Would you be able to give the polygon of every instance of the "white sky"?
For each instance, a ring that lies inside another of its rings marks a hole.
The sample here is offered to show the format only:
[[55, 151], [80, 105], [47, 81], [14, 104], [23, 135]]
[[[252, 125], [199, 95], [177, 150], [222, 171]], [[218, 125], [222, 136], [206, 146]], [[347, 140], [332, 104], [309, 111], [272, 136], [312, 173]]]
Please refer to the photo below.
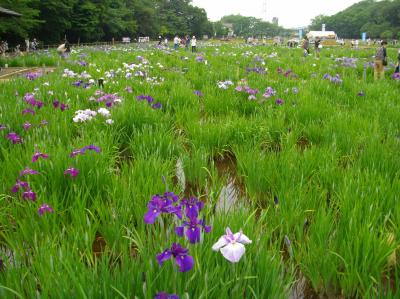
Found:
[[[231, 14], [240, 14], [244, 16], [252, 16], [266, 20], [271, 21], [273, 17], [278, 17], [279, 21], [279, 25], [289, 28], [295, 27], [306, 26], [310, 24], [312, 18], [320, 14], [331, 15], [336, 13], [362, 0], [193, 0], [193, 5], [203, 8], [207, 11], [208, 18], [214, 21], [218, 20], [223, 16]], [[267, 2], [267, 14], [264, 13], [264, 2]], [[329, 24], [327, 24], [327, 30], [329, 30]]]

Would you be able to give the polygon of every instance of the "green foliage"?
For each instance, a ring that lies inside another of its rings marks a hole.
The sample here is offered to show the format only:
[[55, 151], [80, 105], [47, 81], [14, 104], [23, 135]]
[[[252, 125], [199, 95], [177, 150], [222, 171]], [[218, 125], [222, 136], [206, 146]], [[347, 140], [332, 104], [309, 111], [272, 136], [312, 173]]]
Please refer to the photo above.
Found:
[[328, 30], [334, 30], [340, 37], [349, 38], [359, 38], [362, 32], [366, 32], [368, 37], [375, 38], [391, 38], [396, 37], [394, 33], [400, 31], [400, 0], [387, 0], [381, 1], [365, 0], [351, 6], [348, 8], [332, 16], [325, 16], [321, 15], [314, 18], [309, 28], [311, 30], [320, 30], [322, 24], [326, 24]]
[[10, 17], [0, 18], [0, 36], [6, 39], [11, 42], [16, 41], [15, 37], [19, 37], [23, 39], [28, 37], [30, 33], [38, 28], [42, 22], [39, 18], [40, 11], [36, 8], [39, 4], [41, 0], [0, 0], [0, 6], [11, 9], [23, 15], [23, 17]]
[[60, 43], [66, 36], [70, 42], [87, 42], [103, 40], [120, 39], [124, 36], [134, 37], [139, 36], [146, 36], [155, 37], [160, 34], [168, 36], [191, 34], [201, 37], [206, 34], [212, 37], [213, 33], [213, 25], [208, 19], [205, 10], [191, 5], [191, 1], [185, 0], [162, 1], [158, 0], [106, 0], [102, 1], [94, 0], [35, 0], [31, 1], [25, 0], [0, 0], [0, 5], [23, 14], [21, 18], [9, 17], [0, 20], [0, 34], [9, 41], [21, 43], [23, 39], [34, 36], [44, 43]]
[[228, 23], [233, 25], [233, 30], [235, 35], [245, 37], [267, 36], [286, 35], [289, 31], [275, 24], [263, 21], [254, 17], [247, 17], [239, 15], [228, 15], [230, 16], [225, 16], [220, 20], [224, 24]]

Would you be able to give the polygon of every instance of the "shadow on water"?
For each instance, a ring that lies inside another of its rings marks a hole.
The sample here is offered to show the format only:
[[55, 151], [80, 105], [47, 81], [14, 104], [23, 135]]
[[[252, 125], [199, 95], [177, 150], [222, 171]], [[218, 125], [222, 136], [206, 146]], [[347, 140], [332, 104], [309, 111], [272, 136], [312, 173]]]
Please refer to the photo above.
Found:
[[236, 208], [246, 208], [246, 202], [238, 200], [245, 197], [244, 186], [240, 179], [238, 178], [237, 173], [237, 160], [235, 154], [231, 151], [223, 151], [222, 153], [213, 157], [212, 162], [216, 169], [219, 177], [226, 181], [220, 192], [218, 200], [215, 209], [216, 213], [225, 213], [233, 211]]

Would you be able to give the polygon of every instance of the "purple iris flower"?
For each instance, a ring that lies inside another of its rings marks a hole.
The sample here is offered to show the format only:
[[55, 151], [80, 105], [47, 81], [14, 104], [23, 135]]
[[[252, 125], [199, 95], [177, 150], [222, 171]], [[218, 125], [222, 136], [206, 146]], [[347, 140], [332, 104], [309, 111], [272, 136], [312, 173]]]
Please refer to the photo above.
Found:
[[35, 115], [35, 111], [32, 109], [27, 108], [29, 109], [25, 109], [22, 111], [22, 115], [29, 114]]
[[279, 97], [276, 101], [276, 105], [283, 105], [284, 104], [284, 100], [280, 98]]
[[192, 269], [192, 268], [194, 264], [194, 260], [192, 256], [188, 255], [188, 249], [184, 248], [179, 244], [175, 243], [173, 243], [170, 249], [167, 249], [163, 252], [157, 255], [156, 258], [160, 266], [162, 266], [164, 262], [171, 258], [172, 257], [174, 257], [176, 263], [179, 267], [179, 271], [182, 272], [186, 272]]
[[57, 100], [53, 101], [53, 106], [54, 108], [58, 108], [60, 104], [61, 103]]
[[47, 159], [49, 156], [47, 154], [39, 153], [41, 152], [36, 152], [32, 157], [32, 162], [36, 162], [39, 158]]
[[18, 179], [16, 182], [16, 184], [12, 187], [11, 192], [13, 193], [17, 193], [19, 190], [20, 189], [28, 190], [29, 188], [29, 186], [27, 182], [22, 181]]
[[74, 157], [78, 155], [82, 155], [88, 150], [92, 150], [100, 154], [101, 150], [98, 146], [93, 145], [89, 145], [87, 146], [86, 146], [81, 149], [74, 149], [72, 153], [71, 152], [70, 157]]
[[268, 98], [276, 94], [276, 91], [271, 87], [267, 87], [267, 88], [264, 93], [263, 96], [264, 98]]
[[88, 150], [92, 150], [98, 153], [102, 152], [101, 151], [101, 149], [97, 146], [93, 145], [89, 145], [84, 147], [81, 149], [82, 154], [83, 154]]
[[6, 135], [6, 138], [9, 139], [14, 144], [22, 143], [22, 141], [21, 137], [17, 134], [13, 132], [10, 133]]
[[69, 108], [69, 106], [63, 103], [60, 104], [60, 109], [62, 112]]
[[290, 69], [284, 73], [284, 76], [287, 77], [292, 73], [292, 69], [291, 71]]
[[125, 88], [125, 91], [129, 92], [127, 93], [132, 93], [133, 91], [132, 87], [129, 86]]
[[400, 81], [400, 72], [396, 72], [398, 73], [394, 73], [392, 76], [392, 80], [393, 79], [397, 81]]
[[27, 130], [33, 125], [27, 122], [23, 124], [23, 127], [26, 132]]
[[0, 125], [0, 131], [5, 130], [7, 127], [5, 125], [1, 124]]
[[81, 60], [77, 63], [81, 66], [87, 66], [88, 64], [86, 61], [82, 60]]
[[154, 104], [153, 103], [152, 108], [156, 110], [157, 109], [161, 109], [162, 108], [162, 104], [159, 102], [158, 102]]
[[194, 197], [190, 197], [189, 199], [184, 198], [181, 202], [185, 207], [185, 212], [187, 217], [189, 218], [193, 218], [198, 217], [199, 213], [203, 208], [204, 207], [204, 203], [201, 201]]
[[53, 211], [53, 209], [47, 204], [42, 204], [38, 209], [38, 215], [41, 216], [45, 213], [48, 212], [48, 213], [52, 213]]
[[48, 124], [48, 121], [46, 120], [42, 120], [39, 125], [42, 126], [44, 126]]
[[160, 292], [155, 295], [154, 299], [180, 299], [180, 297], [178, 295], [174, 294], [169, 294], [165, 292]]
[[36, 193], [34, 192], [30, 189], [29, 189], [24, 192], [23, 191], [22, 199], [25, 200], [30, 199], [28, 200], [35, 201], [36, 199]]
[[64, 171], [64, 175], [69, 175], [73, 178], [74, 178], [79, 174], [79, 170], [74, 168], [69, 168]]
[[82, 150], [80, 149], [74, 149], [72, 153], [71, 152], [70, 157], [75, 157], [75, 156], [83, 154]]
[[194, 93], [196, 95], [199, 97], [203, 97], [204, 96], [202, 92], [199, 90], [195, 90]]
[[154, 98], [148, 95], [139, 95], [138, 97], [137, 95], [137, 100], [139, 101], [144, 100], [148, 100], [146, 101], [150, 104], [154, 102]]
[[243, 91], [243, 86], [239, 85], [234, 89], [239, 92]]
[[71, 84], [76, 87], [80, 87], [83, 82], [83, 80], [79, 80], [73, 83]]
[[180, 219], [182, 219], [182, 212], [180, 204], [173, 204], [177, 202], [175, 195], [170, 192], [168, 192], [163, 195], [154, 195], [147, 205], [148, 209], [147, 213], [144, 216], [144, 222], [147, 224], [153, 224], [158, 216], [162, 214], [162, 213], [167, 214], [172, 214], [176, 215]]
[[27, 175], [34, 175], [39, 174], [39, 172], [35, 170], [31, 169], [27, 167], [25, 169], [21, 171], [19, 175], [20, 175], [20, 177]]
[[206, 226], [204, 220], [198, 219], [196, 218], [198, 217], [193, 217], [188, 219], [190, 220], [188, 221], [184, 221], [182, 226], [177, 226], [175, 229], [176, 234], [181, 237], [183, 237], [184, 233], [192, 245], [196, 243], [200, 242], [200, 238], [201, 230], [202, 228], [205, 233], [209, 233], [211, 230], [211, 226]]
[[357, 93], [357, 96], [361, 96], [359, 97], [364, 96], [365, 96], [365, 93], [362, 91], [361, 91]]

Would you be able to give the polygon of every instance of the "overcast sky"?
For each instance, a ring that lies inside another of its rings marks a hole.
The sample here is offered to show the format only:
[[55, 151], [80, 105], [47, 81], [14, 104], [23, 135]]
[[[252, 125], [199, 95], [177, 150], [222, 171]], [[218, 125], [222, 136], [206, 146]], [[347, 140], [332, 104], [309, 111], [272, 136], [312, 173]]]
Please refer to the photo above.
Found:
[[[213, 21], [219, 20], [222, 16], [232, 14], [240, 14], [244, 16], [252, 16], [266, 20], [271, 21], [273, 17], [278, 17], [279, 24], [287, 28], [306, 26], [310, 24], [312, 18], [320, 14], [331, 15], [344, 9], [361, 0], [265, 0], [193, 0], [194, 5], [205, 9], [209, 18]], [[264, 2], [267, 2], [267, 14], [264, 13]], [[326, 29], [329, 30], [329, 25]]]

